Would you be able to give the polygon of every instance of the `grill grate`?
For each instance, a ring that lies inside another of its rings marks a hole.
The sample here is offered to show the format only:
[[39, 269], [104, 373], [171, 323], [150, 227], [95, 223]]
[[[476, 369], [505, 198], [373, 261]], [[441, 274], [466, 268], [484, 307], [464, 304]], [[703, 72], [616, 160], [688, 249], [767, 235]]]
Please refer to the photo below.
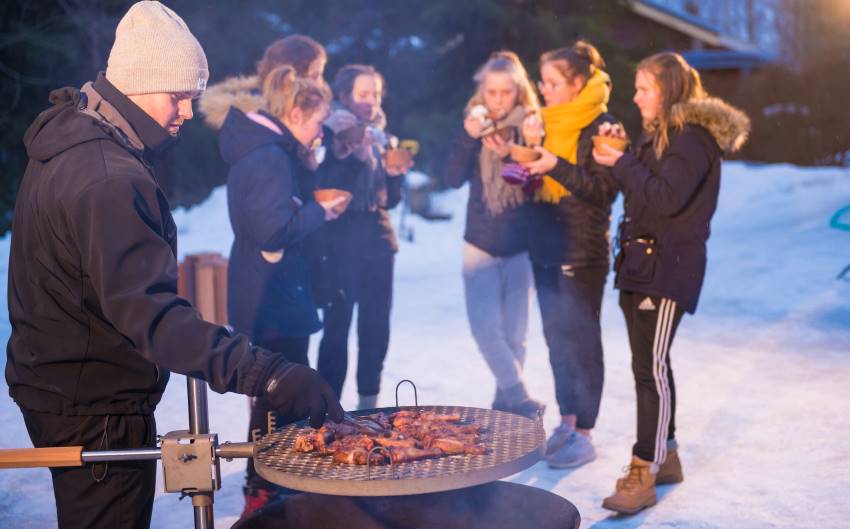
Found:
[[255, 467], [263, 478], [282, 486], [314, 493], [360, 496], [373, 496], [414, 494], [456, 489], [488, 482], [516, 473], [530, 466], [539, 459], [545, 437], [541, 422], [510, 413], [487, 409], [452, 406], [396, 407], [356, 412], [363, 415], [380, 411], [389, 413], [402, 409], [432, 411], [442, 414], [459, 414], [464, 422], [475, 422], [483, 426], [482, 441], [490, 450], [486, 455], [457, 455], [368, 468], [364, 465], [335, 464], [331, 458], [297, 452], [293, 449], [296, 436], [309, 430], [301, 423], [293, 424], [264, 436], [256, 442]]

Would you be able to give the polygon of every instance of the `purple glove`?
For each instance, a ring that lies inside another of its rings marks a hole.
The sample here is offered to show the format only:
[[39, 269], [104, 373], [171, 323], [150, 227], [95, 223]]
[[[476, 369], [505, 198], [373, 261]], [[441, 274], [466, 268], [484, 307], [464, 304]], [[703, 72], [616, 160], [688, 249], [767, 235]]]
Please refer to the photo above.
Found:
[[512, 185], [525, 186], [531, 178], [531, 175], [528, 169], [521, 165], [514, 163], [504, 163], [502, 171], [502, 176], [506, 182]]
[[536, 176], [531, 176], [528, 181], [524, 184], [522, 188], [524, 192], [527, 197], [531, 197], [538, 189], [542, 187], [543, 183], [542, 177]]

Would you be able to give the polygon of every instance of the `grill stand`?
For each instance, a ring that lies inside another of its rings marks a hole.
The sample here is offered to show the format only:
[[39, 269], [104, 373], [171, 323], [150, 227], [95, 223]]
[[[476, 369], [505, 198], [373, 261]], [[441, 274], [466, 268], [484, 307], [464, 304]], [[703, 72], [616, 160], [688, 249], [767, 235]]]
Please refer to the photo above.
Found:
[[[187, 376], [187, 390], [189, 421], [189, 430], [170, 432], [158, 439], [161, 447], [94, 451], [84, 451], [82, 446], [0, 450], [0, 468], [65, 467], [78, 467], [87, 463], [161, 459], [166, 492], [178, 492], [192, 498], [195, 529], [214, 529], [213, 509], [214, 491], [221, 487], [220, 459], [249, 458], [262, 458], [262, 450], [250, 442], [218, 444], [217, 434], [209, 434], [209, 428], [206, 384], [201, 380]], [[442, 465], [447, 460], [393, 465], [373, 470], [369, 464], [364, 470], [366, 479], [352, 490], [332, 492], [336, 494], [364, 495], [361, 486], [372, 489], [367, 495], [383, 495], [413, 494], [466, 487], [497, 479], [526, 468], [538, 460], [542, 451], [544, 438], [541, 416], [534, 423], [535, 437], [524, 456], [514, 460], [500, 463], [493, 468], [480, 471], [470, 478], [452, 476], [450, 486], [440, 482], [436, 488], [427, 480], [405, 480], [395, 474], [420, 465]], [[415, 384], [409, 381], [401, 381], [410, 383], [414, 391], [414, 410], [431, 409], [446, 411], [465, 409], [461, 407], [432, 406], [419, 407]], [[377, 475], [389, 471], [391, 479], [386, 491]], [[264, 465], [259, 465], [258, 472], [265, 477], [264, 472]], [[312, 487], [300, 487], [305, 491], [311, 491]], [[395, 392], [398, 405], [398, 385]], [[478, 412], [497, 413], [484, 410]]]

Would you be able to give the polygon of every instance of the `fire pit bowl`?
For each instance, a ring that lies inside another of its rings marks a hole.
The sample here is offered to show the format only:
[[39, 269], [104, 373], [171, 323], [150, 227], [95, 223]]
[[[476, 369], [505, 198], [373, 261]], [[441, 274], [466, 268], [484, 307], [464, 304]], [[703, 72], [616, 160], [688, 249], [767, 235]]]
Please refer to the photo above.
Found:
[[355, 497], [333, 496], [305, 493], [269, 505], [233, 525], [231, 529], [303, 529], [315, 527], [345, 527], [351, 529], [422, 529], [438, 527], [444, 529], [578, 529], [580, 522], [579, 512], [571, 502], [551, 492], [529, 486], [514, 483], [498, 481], [460, 490], [405, 496], [379, 497]]

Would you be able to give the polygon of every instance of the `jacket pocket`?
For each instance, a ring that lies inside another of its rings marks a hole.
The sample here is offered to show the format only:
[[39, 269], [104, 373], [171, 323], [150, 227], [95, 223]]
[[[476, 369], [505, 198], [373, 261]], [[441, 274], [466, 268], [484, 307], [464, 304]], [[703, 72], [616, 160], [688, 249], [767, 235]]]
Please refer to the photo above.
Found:
[[622, 252], [621, 271], [625, 279], [639, 283], [650, 283], [654, 278], [658, 252], [658, 248], [654, 238], [646, 236], [642, 237], [638, 237], [625, 241], [622, 246]]

